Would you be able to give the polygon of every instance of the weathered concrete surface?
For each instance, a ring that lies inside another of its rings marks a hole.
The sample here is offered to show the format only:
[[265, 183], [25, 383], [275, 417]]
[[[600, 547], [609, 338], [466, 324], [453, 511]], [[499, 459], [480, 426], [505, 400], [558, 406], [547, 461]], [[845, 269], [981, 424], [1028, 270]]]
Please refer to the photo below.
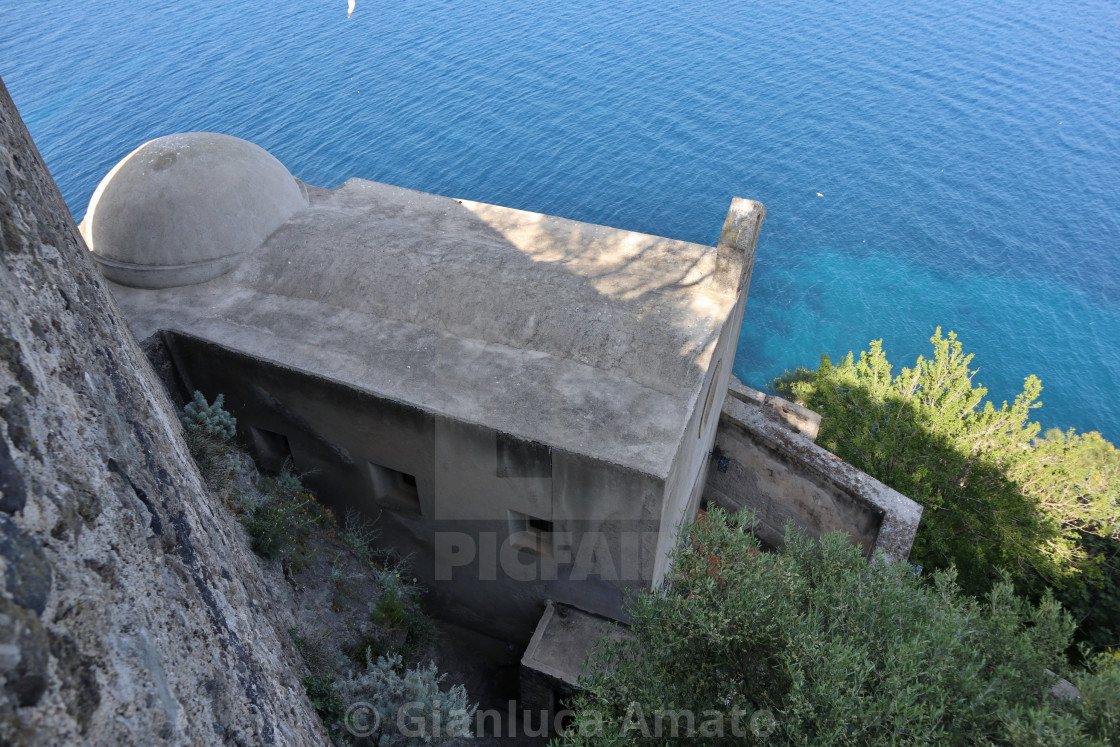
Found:
[[121, 319], [45, 166], [6, 91], [0, 86], [0, 459], [0, 744], [324, 744], [327, 738], [303, 693], [287, 633], [287, 612], [277, 606], [237, 522], [209, 498], [185, 448], [174, 412]]
[[145, 143], [122, 160], [98, 185], [80, 229], [106, 276], [116, 282], [140, 288], [159, 288], [204, 282], [227, 272], [308, 201], [300, 186], [281, 163], [262, 148], [244, 140], [218, 133], [185, 133], [162, 137]]
[[312, 372], [398, 402], [665, 477], [708, 376], [716, 344], [740, 295], [715, 283], [716, 248], [352, 179], [334, 191], [310, 189], [312, 201], [227, 275], [200, 285], [154, 291], [115, 287], [114, 294], [139, 340], [159, 330], [177, 330], [298, 370]]
[[588, 673], [588, 656], [599, 642], [605, 640], [618, 641], [629, 635], [629, 629], [608, 620], [566, 605], [555, 605], [549, 600], [521, 660], [520, 673], [520, 707], [535, 714], [547, 713], [546, 723], [553, 725], [554, 717], [561, 700], [574, 694], [579, 677]]
[[747, 386], [733, 376], [729, 384], [728, 395], [750, 404], [756, 404], [761, 406], [760, 412], [764, 415], [813, 441], [819, 433], [821, 418], [819, 414], [795, 403], [774, 395], [770, 395]]
[[183, 395], [196, 388], [211, 398], [223, 392], [257, 451], [275, 464], [288, 456], [327, 499], [381, 518], [386, 543], [417, 558], [417, 574], [432, 590], [431, 600], [468, 624], [521, 642], [528, 639], [546, 597], [608, 616], [620, 616], [623, 587], [648, 587], [664, 574], [678, 524], [694, 513], [703, 491], [703, 476], [730, 374], [764, 208], [752, 200], [733, 199], [717, 248], [353, 179], [334, 190], [307, 188], [310, 201], [228, 274], [198, 285], [150, 290], [113, 285], [112, 291], [139, 340], [161, 339]]
[[532, 638], [522, 657], [521, 667], [543, 673], [570, 686], [575, 686], [580, 676], [587, 673], [587, 658], [594, 646], [603, 638], [616, 641], [628, 636], [628, 629], [614, 622], [565, 605], [554, 605], [549, 601]]
[[728, 510], [753, 509], [761, 522], [757, 532], [764, 542], [774, 547], [782, 546], [786, 521], [792, 521], [812, 537], [837, 530], [848, 532], [869, 557], [878, 550], [894, 561], [907, 559], [922, 512], [921, 506], [815, 444], [766, 411], [770, 406], [754, 399], [730, 396], [725, 401], [708, 474], [705, 499]]

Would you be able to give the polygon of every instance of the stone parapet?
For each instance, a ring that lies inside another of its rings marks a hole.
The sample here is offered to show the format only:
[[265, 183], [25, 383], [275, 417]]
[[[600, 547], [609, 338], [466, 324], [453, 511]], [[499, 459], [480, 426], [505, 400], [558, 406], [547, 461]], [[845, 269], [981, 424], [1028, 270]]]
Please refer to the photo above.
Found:
[[812, 442], [791, 422], [806, 421], [811, 412], [778, 398], [772, 398], [745, 387], [733, 388], [724, 404], [708, 474], [704, 500], [730, 511], [753, 509], [759, 518], [758, 534], [765, 544], [779, 548], [783, 543], [786, 523], [791, 522], [814, 537], [836, 530], [848, 532], [869, 557], [878, 550], [891, 560], [907, 559], [923, 511], [921, 506]]

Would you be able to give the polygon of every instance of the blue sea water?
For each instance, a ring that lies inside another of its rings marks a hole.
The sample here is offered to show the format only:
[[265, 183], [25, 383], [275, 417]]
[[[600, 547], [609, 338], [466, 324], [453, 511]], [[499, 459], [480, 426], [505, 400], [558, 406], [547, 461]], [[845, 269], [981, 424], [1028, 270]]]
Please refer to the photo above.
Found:
[[126, 153], [150, 138], [178, 131], [209, 130], [234, 134], [265, 146], [305, 182], [330, 187], [354, 176], [699, 242], [714, 243], [732, 195], [757, 198], [769, 208], [734, 371], [757, 387], [790, 366], [815, 365], [822, 350], [837, 355], [882, 337], [895, 364], [911, 363], [938, 324], [959, 334], [995, 399], [1013, 398], [1027, 373], [1042, 377], [1044, 407], [1035, 412], [1044, 425], [1099, 431], [1120, 441], [1120, 4], [1113, 0], [792, 0], [764, 3], [733, 0], [614, 2], [583, 0], [508, 0], [498, 3], [360, 0], [350, 20], [342, 0], [41, 1], [1, 0], [0, 71], [76, 218], [100, 179]]

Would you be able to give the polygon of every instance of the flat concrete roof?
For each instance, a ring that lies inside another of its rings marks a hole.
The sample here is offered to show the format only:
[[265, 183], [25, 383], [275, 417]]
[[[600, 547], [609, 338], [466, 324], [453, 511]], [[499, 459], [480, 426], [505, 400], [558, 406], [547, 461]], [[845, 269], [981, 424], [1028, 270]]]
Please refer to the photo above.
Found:
[[555, 605], [549, 601], [521, 660], [522, 666], [545, 674], [574, 687], [580, 676], [589, 672], [586, 667], [588, 655], [599, 641], [605, 637], [617, 642], [630, 635], [629, 629], [617, 623], [563, 604]]
[[737, 288], [716, 282], [717, 248], [353, 179], [333, 191], [308, 187], [309, 206], [295, 214], [228, 274], [198, 285], [150, 290], [113, 285], [114, 296], [138, 340], [171, 329], [426, 410], [664, 477], [695, 405], [716, 341], [737, 300]]

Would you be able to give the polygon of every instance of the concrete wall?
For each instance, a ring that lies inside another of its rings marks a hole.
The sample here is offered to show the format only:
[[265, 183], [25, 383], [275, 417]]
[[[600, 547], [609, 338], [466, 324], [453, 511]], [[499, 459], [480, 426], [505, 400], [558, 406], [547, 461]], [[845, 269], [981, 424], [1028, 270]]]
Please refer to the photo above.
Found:
[[[648, 587], [654, 572], [664, 480], [586, 457], [418, 409], [174, 332], [161, 335], [178, 388], [184, 396], [197, 388], [210, 399], [224, 392], [227, 406], [238, 418], [240, 435], [274, 470], [288, 451], [298, 472], [310, 472], [305, 481], [324, 502], [342, 512], [354, 508], [377, 522], [383, 544], [412, 559], [413, 574], [428, 588], [432, 611], [489, 634], [524, 643], [530, 637], [548, 598], [613, 618], [622, 617], [623, 587]], [[551, 522], [552, 533], [538, 532], [542, 522]]]
[[669, 473], [664, 500], [661, 507], [660, 526], [653, 582], [659, 584], [670, 568], [669, 556], [674, 548], [679, 525], [695, 516], [705, 489], [706, 472], [722, 406], [732, 377], [732, 369], [753, 269], [757, 241], [766, 209], [758, 202], [734, 198], [717, 245], [716, 285], [737, 299], [728, 318], [713, 341], [709, 367]]
[[724, 401], [704, 495], [706, 501], [732, 511], [753, 508], [761, 522], [757, 532], [765, 544], [775, 547], [782, 546], [786, 521], [791, 521], [814, 537], [835, 530], [847, 531], [868, 557], [878, 549], [894, 560], [907, 559], [923, 508], [820, 447], [765, 409], [773, 406], [749, 397], [730, 396]]

